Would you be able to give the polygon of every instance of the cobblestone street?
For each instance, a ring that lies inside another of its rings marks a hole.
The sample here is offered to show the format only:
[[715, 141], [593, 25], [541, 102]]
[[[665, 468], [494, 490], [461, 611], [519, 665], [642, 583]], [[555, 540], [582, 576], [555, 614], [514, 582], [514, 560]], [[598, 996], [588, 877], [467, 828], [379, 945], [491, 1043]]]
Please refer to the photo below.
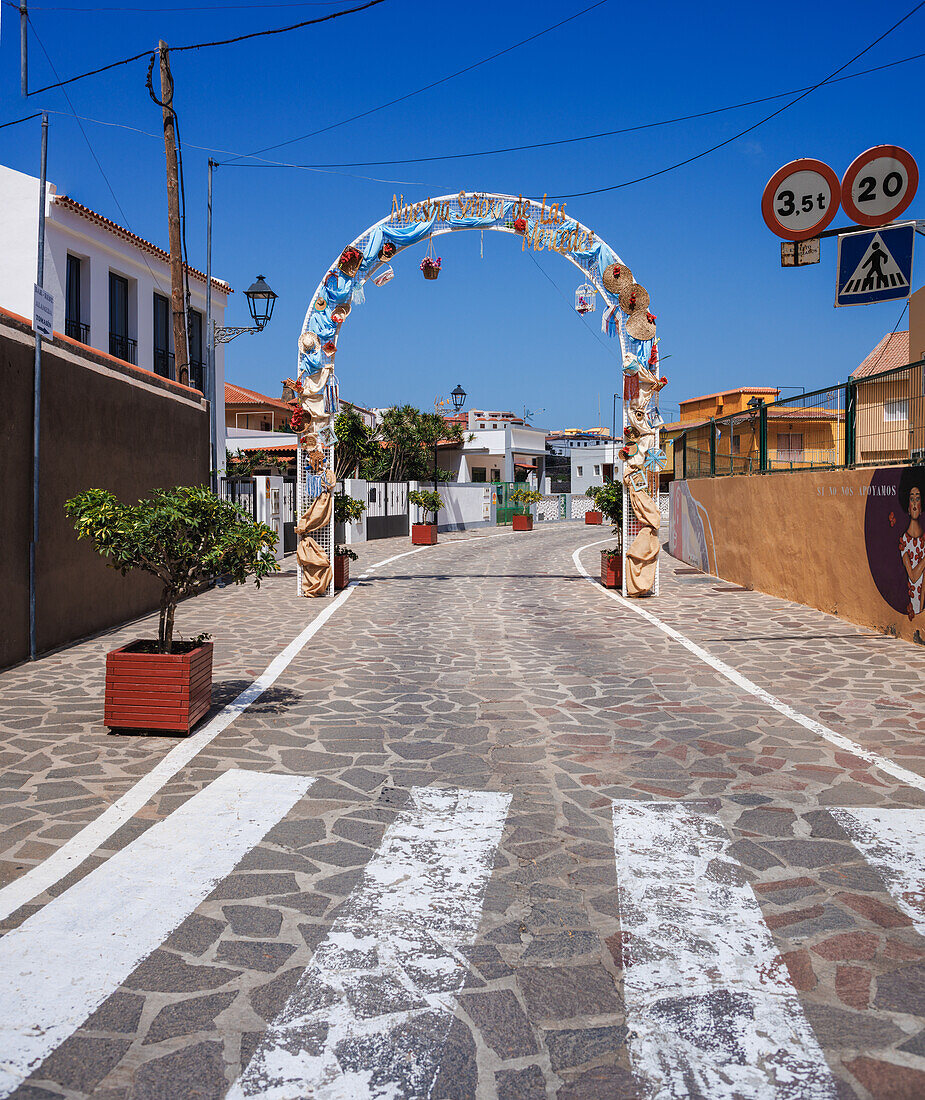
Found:
[[[156, 616], [0, 674], [0, 1039], [0, 1096], [118, 1100], [249, 1097], [337, 1100], [609, 1100], [613, 1098], [922, 1098], [925, 1081], [925, 651], [909, 643], [704, 575], [663, 554], [659, 597], [627, 603], [596, 583], [605, 529], [560, 522], [526, 533], [498, 530], [441, 535], [439, 545], [412, 551], [406, 538], [363, 544], [348, 598], [299, 601], [292, 566], [260, 587], [214, 589], [179, 607], [177, 631], [215, 636], [213, 710], [189, 738], [108, 733], [102, 723], [105, 652], [156, 630]], [[233, 715], [225, 710], [319, 616], [330, 614], [259, 697]]]

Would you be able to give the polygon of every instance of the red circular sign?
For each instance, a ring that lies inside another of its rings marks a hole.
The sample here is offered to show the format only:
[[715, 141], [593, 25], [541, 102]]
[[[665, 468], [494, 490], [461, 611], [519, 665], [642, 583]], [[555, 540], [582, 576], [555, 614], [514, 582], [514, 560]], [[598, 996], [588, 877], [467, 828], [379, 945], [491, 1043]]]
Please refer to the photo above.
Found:
[[761, 206], [764, 219], [771, 231], [784, 239], [796, 241], [808, 239], [819, 234], [830, 224], [838, 210], [841, 192], [838, 177], [830, 166], [814, 158], [803, 158], [791, 162], [779, 169], [769, 181], [764, 190]]
[[918, 168], [915, 160], [907, 150], [891, 145], [880, 145], [867, 150], [855, 159], [846, 171], [841, 187], [843, 208], [848, 216], [857, 223], [869, 227], [881, 226], [893, 220], [908, 207], [915, 195], [918, 183]]

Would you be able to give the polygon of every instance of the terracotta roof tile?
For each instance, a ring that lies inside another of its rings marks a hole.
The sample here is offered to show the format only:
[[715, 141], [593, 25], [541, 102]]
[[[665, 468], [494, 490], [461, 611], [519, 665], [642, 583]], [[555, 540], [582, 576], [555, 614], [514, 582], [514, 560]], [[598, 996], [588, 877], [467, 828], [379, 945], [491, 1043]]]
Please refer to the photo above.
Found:
[[[169, 252], [140, 237], [109, 219], [87, 207], [66, 195], [56, 195], [51, 198], [53, 203], [105, 228], [117, 236], [138, 246], [141, 250], [157, 256], [169, 263], [170, 259]], [[212, 286], [226, 295], [234, 292], [230, 285], [213, 277]], [[190, 266], [187, 269], [190, 275], [195, 277], [204, 283], [206, 279], [206, 274]]]
[[225, 382], [225, 406], [269, 406], [291, 412], [290, 406], [285, 402], [231, 383]]
[[906, 365], [910, 359], [909, 331], [905, 330], [885, 335], [851, 375], [852, 378], [868, 377], [888, 370]]

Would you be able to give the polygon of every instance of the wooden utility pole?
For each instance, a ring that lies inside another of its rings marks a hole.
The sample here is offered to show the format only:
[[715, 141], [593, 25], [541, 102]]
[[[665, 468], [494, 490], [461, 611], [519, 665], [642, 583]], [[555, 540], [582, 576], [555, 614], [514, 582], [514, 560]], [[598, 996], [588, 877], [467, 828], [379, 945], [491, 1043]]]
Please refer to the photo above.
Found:
[[180, 378], [185, 368], [188, 378], [189, 362], [181, 239], [177, 150], [173, 108], [173, 80], [170, 70], [167, 44], [161, 39], [159, 46], [161, 86], [167, 177], [167, 198], [171, 279], [171, 307], [172, 311], [175, 361], [174, 378]]

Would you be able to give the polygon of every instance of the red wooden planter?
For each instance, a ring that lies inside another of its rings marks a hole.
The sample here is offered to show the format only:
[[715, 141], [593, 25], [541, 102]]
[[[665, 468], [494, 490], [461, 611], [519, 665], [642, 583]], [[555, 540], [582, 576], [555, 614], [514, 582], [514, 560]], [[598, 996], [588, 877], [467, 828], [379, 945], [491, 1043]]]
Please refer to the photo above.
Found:
[[603, 586], [610, 588], [622, 588], [622, 554], [618, 553], [612, 555], [608, 552], [601, 552], [601, 582]]
[[334, 574], [334, 589], [345, 589], [349, 583], [349, 570], [350, 558], [346, 555], [339, 555], [335, 554], [333, 570]]
[[437, 543], [437, 526], [434, 524], [412, 524], [412, 545], [432, 545]]
[[209, 711], [211, 699], [213, 643], [205, 642], [189, 652], [181, 654], [164, 654], [140, 652], [135, 648], [141, 643], [137, 641], [107, 654], [104, 723], [111, 728], [145, 728], [189, 732], [199, 719]]
[[594, 525], [601, 525], [603, 517], [600, 511], [591, 510], [585, 513], [585, 524]]
[[518, 531], [533, 531], [533, 517], [528, 515], [513, 514], [513, 530]]

